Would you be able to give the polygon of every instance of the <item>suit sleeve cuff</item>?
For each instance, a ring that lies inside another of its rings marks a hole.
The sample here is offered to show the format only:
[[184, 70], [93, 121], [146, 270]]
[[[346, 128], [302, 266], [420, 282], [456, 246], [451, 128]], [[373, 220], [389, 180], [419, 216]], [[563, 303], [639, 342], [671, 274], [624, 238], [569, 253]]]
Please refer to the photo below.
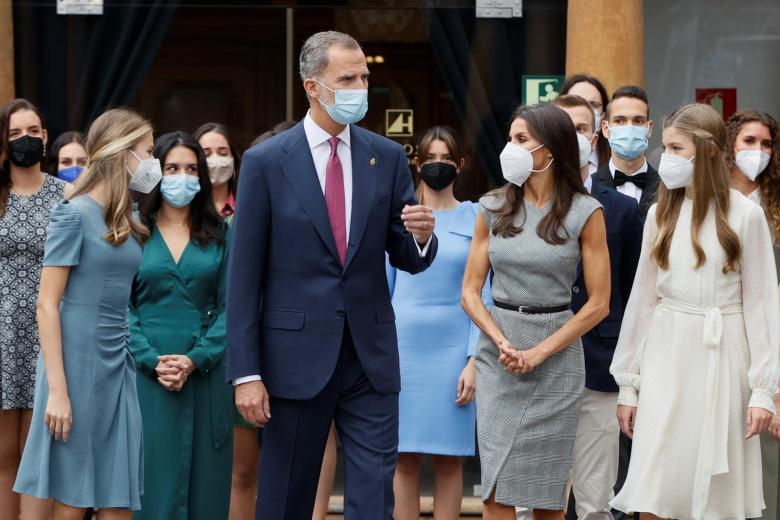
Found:
[[433, 237], [433, 233], [431, 235], [423, 247], [421, 247], [416, 239], [416, 237], [414, 241], [420, 257], [426, 257], [431, 242]]
[[249, 375], [251, 376], [246, 376], [238, 378], [234, 380], [233, 381], [233, 385], [234, 387], [243, 384], [256, 381], [260, 381], [263, 379], [258, 375]]
[[619, 386], [618, 405], [637, 407], [638, 403], [638, 392], [634, 387], [630, 386]]

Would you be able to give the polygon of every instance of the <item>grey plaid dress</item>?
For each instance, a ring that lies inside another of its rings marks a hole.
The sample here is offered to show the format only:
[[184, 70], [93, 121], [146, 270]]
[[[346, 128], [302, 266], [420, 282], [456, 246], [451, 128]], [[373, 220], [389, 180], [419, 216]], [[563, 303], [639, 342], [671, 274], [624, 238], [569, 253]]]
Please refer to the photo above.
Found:
[[[583, 351], [579, 340], [548, 359], [530, 374], [518, 375], [510, 374], [499, 364], [497, 346], [482, 333], [477, 348], [477, 425], [484, 501], [489, 498], [495, 488], [495, 501], [505, 505], [556, 510], [564, 510], [566, 486], [572, 461], [572, 449], [585, 379]], [[540, 238], [536, 232], [538, 223], [550, 211], [551, 203], [540, 209], [524, 200], [526, 218], [522, 231], [513, 237], [503, 238], [490, 233], [488, 251], [493, 273], [492, 289], [494, 300], [535, 307], [551, 307], [569, 304], [580, 258], [579, 236], [590, 215], [602, 206], [590, 196], [576, 194], [564, 223], [569, 238], [563, 245], [551, 245]], [[571, 310], [549, 314], [528, 314], [492, 307], [492, 316], [509, 341], [520, 350], [529, 349], [554, 333], [572, 317]], [[501, 205], [503, 194], [486, 195], [480, 201], [480, 212], [491, 230], [496, 217], [492, 210]]]

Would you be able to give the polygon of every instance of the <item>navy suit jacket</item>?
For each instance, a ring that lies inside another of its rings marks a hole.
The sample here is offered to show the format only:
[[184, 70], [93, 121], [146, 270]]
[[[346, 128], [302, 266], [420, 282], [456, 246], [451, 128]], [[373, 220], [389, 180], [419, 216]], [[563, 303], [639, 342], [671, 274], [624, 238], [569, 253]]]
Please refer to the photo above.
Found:
[[[594, 179], [591, 194], [603, 205], [610, 259], [611, 280], [610, 310], [608, 316], [582, 337], [586, 368], [586, 387], [592, 390], [607, 392], [618, 392], [618, 387], [609, 371], [619, 334], [625, 309], [633, 283], [640, 255], [643, 229], [639, 208], [636, 200], [613, 189], [602, 186]], [[575, 313], [586, 303], [587, 295], [581, 264], [573, 290], [572, 309]]]
[[227, 303], [228, 337], [228, 380], [259, 373], [272, 396], [290, 399], [310, 399], [322, 390], [333, 374], [339, 355], [346, 323], [364, 371], [375, 390], [381, 393], [399, 392], [400, 380], [395, 320], [385, 272], [385, 251], [392, 266], [414, 274], [429, 267], [437, 251], [437, 239], [433, 235], [426, 257], [421, 257], [412, 235], [405, 230], [400, 216], [403, 206], [417, 204], [406, 156], [400, 145], [356, 126], [350, 125], [353, 178], [352, 214], [345, 266], [341, 266], [331, 228], [326, 205], [302, 122], [291, 129], [252, 148], [243, 156], [232, 240]]

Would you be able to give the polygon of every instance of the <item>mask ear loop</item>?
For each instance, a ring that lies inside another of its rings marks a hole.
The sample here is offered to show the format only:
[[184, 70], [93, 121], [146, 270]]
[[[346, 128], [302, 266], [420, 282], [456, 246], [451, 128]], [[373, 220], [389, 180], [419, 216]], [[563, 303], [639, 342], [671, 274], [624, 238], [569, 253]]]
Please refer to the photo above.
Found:
[[[543, 168], [538, 170], [530, 169], [529, 171], [533, 173], [538, 173], [546, 171], [551, 165], [553, 163], [554, 159], [555, 158], [551, 158], [547, 165]], [[540, 144], [540, 145], [532, 150], [529, 151], [529, 153], [532, 153], [536, 151], [545, 146], [544, 144]]]

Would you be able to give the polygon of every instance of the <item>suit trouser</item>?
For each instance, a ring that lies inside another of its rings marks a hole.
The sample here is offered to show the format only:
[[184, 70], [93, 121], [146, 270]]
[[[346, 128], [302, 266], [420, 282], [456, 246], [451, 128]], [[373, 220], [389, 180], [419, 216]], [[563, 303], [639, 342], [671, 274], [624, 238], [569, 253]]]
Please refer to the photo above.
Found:
[[330, 380], [319, 394], [308, 400], [294, 400], [270, 397], [271, 419], [263, 432], [263, 447], [260, 463], [256, 520], [309, 520], [312, 514], [324, 451], [331, 422], [335, 421], [344, 457], [345, 487], [345, 520], [391, 520], [394, 506], [393, 478], [397, 457], [398, 435], [398, 393], [380, 394], [371, 385], [359, 360], [346, 325], [338, 363]]
[[[586, 388], [583, 393], [581, 409], [572, 454], [573, 458], [572, 467], [573, 481], [572, 497], [576, 496], [576, 502], [570, 499], [567, 517], [578, 518], [582, 520], [612, 520], [609, 503], [614, 495], [613, 485], [617, 479], [619, 452], [619, 426], [616, 415], [617, 401], [617, 393], [594, 391]], [[530, 520], [531, 512], [525, 509], [520, 509], [516, 518]]]

